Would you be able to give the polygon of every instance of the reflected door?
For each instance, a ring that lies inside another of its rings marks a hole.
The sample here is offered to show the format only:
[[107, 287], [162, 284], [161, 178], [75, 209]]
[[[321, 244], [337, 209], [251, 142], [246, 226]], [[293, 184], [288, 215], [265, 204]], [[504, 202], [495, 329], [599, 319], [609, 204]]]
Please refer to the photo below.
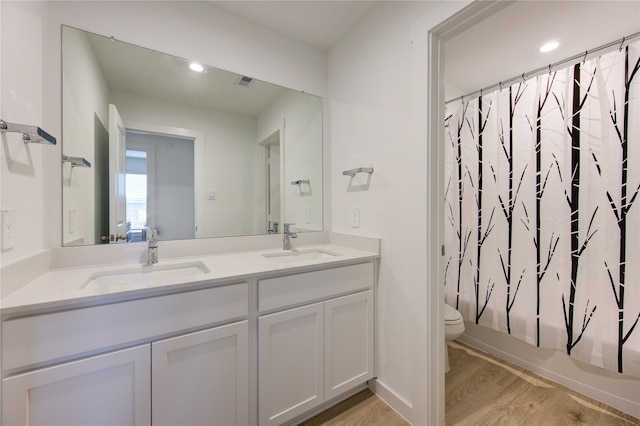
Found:
[[281, 205], [282, 201], [281, 192], [281, 170], [280, 133], [279, 131], [270, 136], [264, 143], [266, 163], [265, 167], [266, 173], [266, 198], [267, 226], [267, 233], [278, 233], [282, 231], [279, 229], [281, 222]]
[[109, 218], [109, 243], [126, 242], [127, 238], [126, 207], [126, 175], [125, 164], [126, 142], [126, 129], [123, 121], [115, 106], [110, 103], [109, 108]]

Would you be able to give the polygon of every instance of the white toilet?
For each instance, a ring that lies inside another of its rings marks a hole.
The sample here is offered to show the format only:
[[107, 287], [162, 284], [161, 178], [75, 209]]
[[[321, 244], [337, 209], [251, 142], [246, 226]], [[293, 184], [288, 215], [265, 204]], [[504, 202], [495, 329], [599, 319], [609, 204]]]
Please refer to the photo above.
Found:
[[445, 325], [444, 330], [445, 336], [445, 343], [444, 347], [445, 355], [445, 373], [450, 371], [448, 352], [446, 341], [456, 340], [465, 330], [463, 317], [455, 308], [445, 303], [444, 306], [444, 313]]

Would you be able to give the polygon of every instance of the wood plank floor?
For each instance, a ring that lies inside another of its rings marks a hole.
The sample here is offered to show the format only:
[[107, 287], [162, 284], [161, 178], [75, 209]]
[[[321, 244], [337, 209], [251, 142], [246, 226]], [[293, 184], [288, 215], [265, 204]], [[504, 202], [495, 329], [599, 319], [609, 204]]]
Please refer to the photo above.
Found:
[[362, 391], [308, 420], [302, 423], [301, 426], [313, 426], [364, 425], [399, 426], [408, 426], [409, 424], [398, 414], [394, 411], [368, 389]]
[[[471, 425], [475, 426], [496, 425], [618, 425], [640, 425], [640, 420], [584, 396], [504, 361], [457, 342], [449, 342], [451, 372], [446, 375], [445, 416], [447, 425]], [[301, 424], [305, 426], [372, 425], [405, 426], [410, 425], [370, 391], [365, 390]]]
[[640, 425], [640, 420], [584, 396], [565, 387], [540, 377], [528, 371], [458, 342], [448, 342], [451, 371], [446, 376], [445, 411], [447, 425], [574, 425], [578, 424], [601, 425]]

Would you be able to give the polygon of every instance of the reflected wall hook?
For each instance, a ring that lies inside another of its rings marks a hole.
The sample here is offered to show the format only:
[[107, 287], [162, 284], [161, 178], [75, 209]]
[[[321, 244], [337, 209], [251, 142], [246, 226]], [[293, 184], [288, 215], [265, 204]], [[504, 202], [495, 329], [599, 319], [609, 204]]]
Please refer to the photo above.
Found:
[[91, 164], [89, 161], [82, 157], [75, 157], [63, 155], [62, 157], [62, 161], [63, 163], [67, 162], [71, 162], [71, 167], [80, 167], [91, 168]]
[[39, 127], [35, 126], [18, 124], [5, 122], [4, 120], [0, 119], [0, 132], [4, 133], [7, 132], [23, 133], [23, 143], [35, 143], [56, 145], [56, 138], [51, 135]]
[[349, 170], [343, 171], [343, 175], [351, 176], [352, 177], [356, 175], [354, 174], [361, 173], [365, 173], [372, 174], [374, 171], [373, 167], [359, 167], [361, 168], [357, 168]]
[[300, 185], [304, 184], [308, 185], [310, 184], [310, 180], [308, 179], [298, 179], [300, 180], [295, 180], [291, 182], [291, 185]]

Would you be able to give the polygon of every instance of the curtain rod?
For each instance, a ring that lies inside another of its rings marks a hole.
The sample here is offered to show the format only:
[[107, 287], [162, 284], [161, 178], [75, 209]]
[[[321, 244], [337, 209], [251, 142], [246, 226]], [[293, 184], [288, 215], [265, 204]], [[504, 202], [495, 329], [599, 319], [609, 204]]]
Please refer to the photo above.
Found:
[[516, 77], [511, 78], [464, 95], [446, 101], [445, 105], [465, 98], [472, 99], [480, 96], [483, 92], [487, 92], [499, 88], [505, 87], [520, 80], [526, 80], [527, 77], [531, 77], [539, 75], [545, 72], [550, 72], [559, 66], [581, 59], [586, 60], [589, 55], [605, 50], [618, 45], [620, 50], [622, 49], [625, 43], [640, 36], [640, 32], [638, 32], [590, 50], [584, 52], [554, 63], [552, 63], [547, 66], [539, 68]]

